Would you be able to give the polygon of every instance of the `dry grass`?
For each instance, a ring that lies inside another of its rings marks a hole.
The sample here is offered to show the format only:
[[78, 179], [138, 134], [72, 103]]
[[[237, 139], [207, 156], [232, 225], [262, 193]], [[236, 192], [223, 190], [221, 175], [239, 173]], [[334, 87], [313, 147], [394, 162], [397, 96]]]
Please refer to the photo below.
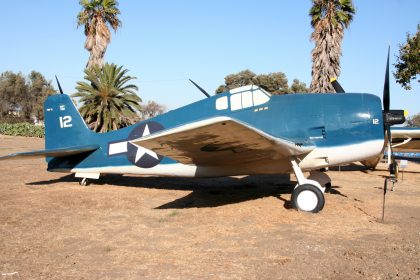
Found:
[[[161, 178], [144, 178], [133, 176], [106, 176], [89, 187], [80, 187], [73, 176], [46, 172], [43, 160], [0, 162], [0, 279], [309, 279], [396, 279], [420, 279], [420, 165], [410, 164], [404, 175], [404, 180], [387, 197], [386, 222], [380, 223], [384, 166], [374, 172], [366, 171], [359, 166], [350, 166], [344, 171], [329, 171], [333, 181], [333, 192], [326, 195], [326, 205], [323, 211], [316, 215], [301, 213], [289, 208], [291, 186], [287, 176], [256, 176], [241, 178], [193, 179]], [[17, 137], [0, 136], [0, 154], [32, 149], [42, 149], [43, 140]]]

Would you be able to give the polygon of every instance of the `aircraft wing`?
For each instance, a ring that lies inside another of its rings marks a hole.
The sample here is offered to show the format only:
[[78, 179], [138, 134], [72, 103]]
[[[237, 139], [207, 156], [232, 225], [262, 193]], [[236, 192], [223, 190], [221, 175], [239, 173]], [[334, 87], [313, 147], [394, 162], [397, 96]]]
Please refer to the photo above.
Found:
[[84, 146], [77, 146], [55, 149], [51, 149], [34, 151], [28, 152], [16, 153], [5, 156], [0, 157], [0, 160], [4, 160], [17, 159], [32, 157], [32, 158], [49, 157], [61, 157], [79, 154], [83, 153], [97, 150], [99, 147], [99, 145], [86, 145]]
[[[413, 128], [405, 127], [391, 127], [392, 143], [394, 154], [395, 159], [406, 159], [411, 161], [418, 160], [418, 156], [420, 152], [420, 128], [418, 127]], [[387, 147], [384, 141], [384, 147], [382, 153], [376, 157], [371, 158], [360, 162], [369, 168], [375, 168], [382, 157], [387, 154]]]
[[226, 117], [218, 117], [214, 118], [195, 122], [159, 132], [137, 139], [129, 141], [134, 144], [151, 150], [161, 155], [169, 157], [185, 164], [190, 164], [210, 166], [220, 165], [244, 164], [259, 160], [269, 160], [282, 159], [299, 155], [306, 154], [313, 150], [315, 146], [278, 138], [274, 137], [260, 130], [239, 121]]
[[397, 151], [414, 152], [420, 152], [420, 127], [411, 128], [403, 127], [394, 127], [396, 128], [391, 128], [393, 148]]

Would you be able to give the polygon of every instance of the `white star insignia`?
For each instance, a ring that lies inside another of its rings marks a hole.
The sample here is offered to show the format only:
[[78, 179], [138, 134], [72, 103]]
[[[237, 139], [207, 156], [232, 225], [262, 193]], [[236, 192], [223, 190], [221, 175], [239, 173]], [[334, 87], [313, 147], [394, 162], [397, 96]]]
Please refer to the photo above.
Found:
[[[137, 147], [137, 151], [135, 159], [136, 164], [140, 158], [145, 154], [147, 154], [153, 157], [158, 160], [159, 160], [158, 155], [154, 152], [144, 148], [136, 145]], [[142, 137], [146, 136], [150, 134], [150, 131], [147, 124], [146, 123]]]
[[137, 151], [135, 159], [136, 164], [140, 158], [145, 154], [147, 154], [153, 157], [158, 160], [160, 160], [159, 159], [156, 153], [147, 149], [144, 148], [140, 146], [137, 146]]

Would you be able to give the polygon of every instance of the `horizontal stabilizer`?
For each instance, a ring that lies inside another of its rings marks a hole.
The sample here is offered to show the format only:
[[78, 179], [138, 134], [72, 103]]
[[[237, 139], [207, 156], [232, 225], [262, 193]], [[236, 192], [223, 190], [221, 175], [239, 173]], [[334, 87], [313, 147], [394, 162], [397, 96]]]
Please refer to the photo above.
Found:
[[74, 155], [83, 153], [97, 150], [99, 147], [99, 145], [85, 145], [83, 146], [78, 146], [68, 147], [56, 149], [40, 150], [36, 151], [26, 152], [11, 154], [6, 156], [0, 157], [0, 160], [4, 160], [19, 159], [31, 157], [30, 158], [54, 157], [62, 157]]

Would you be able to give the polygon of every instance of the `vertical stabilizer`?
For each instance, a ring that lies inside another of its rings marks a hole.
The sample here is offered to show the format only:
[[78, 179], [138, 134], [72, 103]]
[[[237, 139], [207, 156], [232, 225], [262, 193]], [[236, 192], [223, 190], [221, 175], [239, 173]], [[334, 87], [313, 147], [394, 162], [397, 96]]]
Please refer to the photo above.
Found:
[[57, 94], [48, 97], [44, 104], [45, 122], [45, 145], [46, 149], [52, 149], [90, 144], [89, 143], [90, 138], [93, 133], [87, 126], [69, 96], [65, 94]]

